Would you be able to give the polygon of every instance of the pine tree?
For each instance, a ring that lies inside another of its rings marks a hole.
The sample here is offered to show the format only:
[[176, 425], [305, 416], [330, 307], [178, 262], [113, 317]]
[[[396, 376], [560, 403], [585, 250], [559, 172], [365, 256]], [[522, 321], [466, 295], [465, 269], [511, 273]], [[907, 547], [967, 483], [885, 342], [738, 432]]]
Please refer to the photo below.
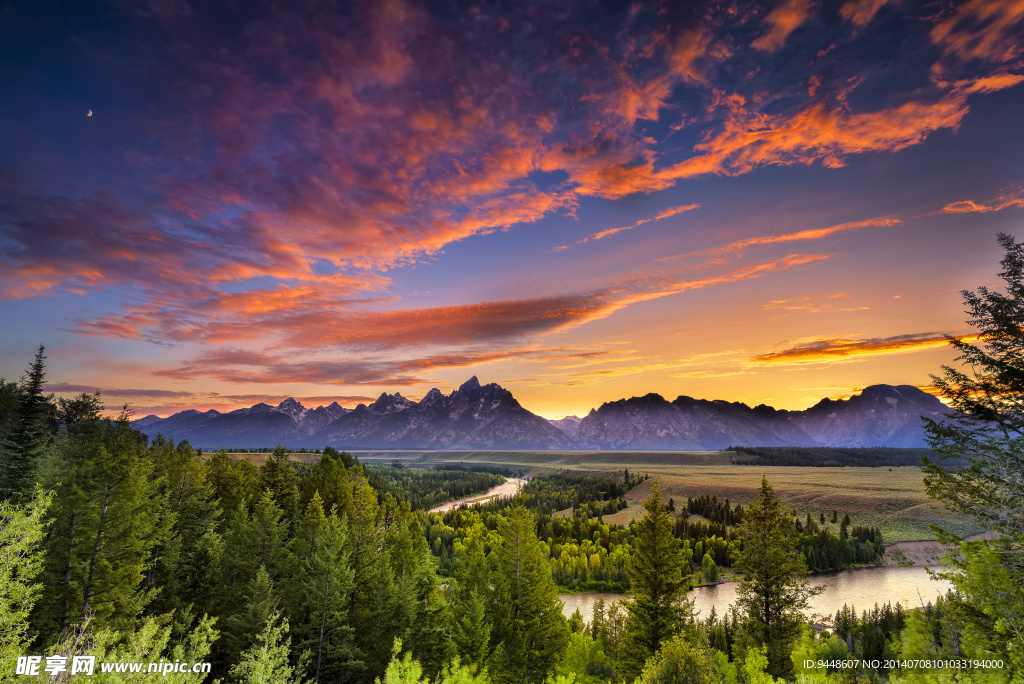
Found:
[[40, 593], [41, 587], [35, 578], [42, 566], [42, 542], [44, 534], [44, 515], [53, 495], [38, 491], [36, 499], [23, 506], [18, 506], [5, 502], [0, 502], [0, 669], [4, 673], [14, 673], [16, 658], [25, 653], [28, 646], [29, 615]]
[[651, 495], [644, 503], [645, 515], [637, 526], [635, 547], [627, 568], [631, 586], [632, 597], [622, 603], [627, 612], [626, 637], [629, 648], [629, 662], [624, 663], [624, 672], [629, 679], [640, 673], [644, 664], [665, 642], [682, 628], [691, 608], [685, 598], [689, 583], [688, 569], [689, 561], [679, 539], [674, 536], [672, 518], [663, 501], [659, 481], [655, 479]]
[[272, 579], [266, 569], [260, 566], [241, 594], [241, 599], [231, 614], [222, 621], [224, 637], [218, 649], [221, 656], [218, 660], [225, 664], [237, 663], [242, 653], [248, 649], [258, 645], [264, 636], [265, 626], [270, 619], [279, 613], [278, 608], [279, 600]]
[[232, 679], [240, 684], [298, 684], [302, 681], [294, 672], [303, 668], [293, 668], [289, 663], [291, 641], [288, 636], [289, 626], [287, 619], [281, 619], [279, 612], [274, 612], [266, 621], [254, 644], [242, 654], [240, 659], [230, 672]]
[[517, 682], [542, 682], [568, 642], [568, 626], [561, 612], [561, 602], [544, 552], [536, 536], [534, 517], [520, 504], [511, 508], [498, 524], [500, 543], [495, 552], [496, 569], [492, 604], [495, 618], [492, 640], [497, 646], [491, 671], [498, 684]]
[[45, 381], [45, 362], [44, 347], [41, 343], [32, 363], [18, 384], [18, 393], [14, 419], [9, 425], [10, 433], [0, 435], [0, 498], [17, 502], [25, 502], [31, 497], [40, 461], [51, 436], [50, 423], [56, 408], [52, 402], [52, 394], [48, 397], [43, 394], [43, 385]]
[[272, 450], [267, 460], [260, 469], [259, 474], [260, 488], [269, 492], [275, 504], [283, 511], [288, 521], [294, 517], [298, 504], [298, 488], [299, 480], [298, 475], [290, 462], [290, 455], [287, 449], [279, 445]]
[[[985, 288], [962, 292], [970, 323], [978, 332], [976, 345], [965, 339], [949, 338], [950, 345], [959, 353], [958, 358], [970, 371], [943, 366], [943, 377], [933, 377], [935, 386], [957, 412], [942, 421], [925, 420], [927, 436], [930, 446], [940, 455], [940, 462], [925, 461], [925, 490], [952, 513], [970, 516], [987, 530], [998, 533], [998, 539], [966, 542], [946, 533], [941, 539], [954, 548], [949, 559], [953, 570], [949, 575], [969, 609], [964, 611], [971, 638], [1007, 659], [1009, 674], [1024, 675], [1024, 504], [1024, 388], [1024, 246], [1009, 235], [1000, 234], [998, 240], [1005, 252], [1000, 275], [1005, 292]], [[943, 458], [964, 458], [970, 466], [947, 470], [940, 465]]]
[[456, 574], [456, 585], [453, 609], [455, 623], [453, 636], [457, 650], [466, 664], [475, 667], [477, 671], [482, 670], [490, 655], [489, 643], [493, 625], [486, 609], [491, 589], [489, 573], [480, 531], [474, 528], [466, 539]]
[[331, 454], [326, 451], [319, 462], [311, 468], [309, 475], [302, 487], [299, 499], [299, 510], [305, 510], [315, 493], [319, 493], [324, 510], [329, 512], [333, 509], [339, 516], [344, 518], [351, 515], [353, 502], [352, 497], [352, 484], [347, 470], [342, 461], [333, 457], [334, 450], [330, 449]]
[[389, 555], [386, 551], [386, 526], [383, 514], [378, 504], [376, 491], [364, 480], [357, 477], [353, 499], [353, 511], [349, 521], [348, 551], [354, 573], [354, 585], [348, 610], [350, 623], [355, 631], [356, 644], [365, 670], [352, 666], [346, 674], [346, 681], [367, 681], [366, 672], [381, 673], [390, 657], [390, 647], [396, 632], [397, 597], [394, 573]]
[[165, 497], [159, 491], [157, 482], [151, 477], [153, 465], [145, 450], [145, 437], [130, 426], [126, 413], [116, 420], [97, 420], [78, 423], [63, 430], [43, 469], [44, 486], [55, 488], [54, 501], [47, 515], [50, 522], [47, 539], [44, 598], [37, 605], [32, 623], [49, 637], [91, 615], [95, 627], [130, 628], [155, 591], [142, 583], [153, 559], [153, 551], [164, 541], [159, 535], [165, 528]]
[[335, 515], [325, 515], [319, 496], [316, 492], [299, 523], [297, 534], [290, 544], [295, 563], [288, 583], [289, 611], [294, 625], [297, 650], [311, 652], [310, 671], [314, 682], [335, 681], [350, 667], [360, 667], [347, 609], [354, 584], [353, 571], [349, 563], [347, 524]]
[[220, 544], [216, 530], [219, 525], [220, 511], [213, 497], [213, 486], [208, 480], [209, 467], [187, 441], [176, 444], [158, 435], [150, 446], [149, 455], [153, 461], [155, 472], [161, 474], [157, 489], [167, 502], [168, 522], [164, 543], [157, 548], [154, 566], [150, 573], [151, 584], [161, 588], [154, 605], [156, 612], [180, 611], [190, 604], [202, 614], [213, 612], [216, 593], [216, 580], [208, 570], [219, 561], [214, 550]]
[[763, 476], [759, 497], [746, 511], [739, 533], [742, 544], [742, 552], [734, 567], [745, 575], [739, 586], [737, 604], [743, 615], [741, 635], [746, 648], [767, 646], [768, 672], [776, 677], [785, 676], [792, 668], [789, 652], [803, 622], [802, 610], [807, 608], [809, 598], [821, 590], [810, 588], [804, 556], [796, 549], [798, 541], [792, 518], [784, 512], [769, 482]]
[[449, 663], [456, 654], [453, 624], [454, 617], [446, 595], [440, 588], [434, 566], [433, 558], [429, 551], [424, 550], [426, 560], [418, 568], [414, 583], [415, 589], [413, 597], [414, 612], [405, 633], [404, 642], [420, 661], [426, 674], [432, 679], [436, 679], [442, 668]]

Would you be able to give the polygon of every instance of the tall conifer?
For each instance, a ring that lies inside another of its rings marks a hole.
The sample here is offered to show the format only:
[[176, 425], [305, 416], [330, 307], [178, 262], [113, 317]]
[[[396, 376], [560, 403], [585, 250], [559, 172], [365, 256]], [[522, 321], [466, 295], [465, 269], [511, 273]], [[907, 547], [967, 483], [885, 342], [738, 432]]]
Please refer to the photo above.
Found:
[[492, 675], [499, 684], [518, 682], [542, 682], [566, 646], [569, 634], [567, 623], [561, 612], [562, 606], [544, 550], [536, 536], [534, 517], [520, 504], [511, 508], [499, 522], [498, 531], [501, 541], [495, 552], [496, 568], [492, 606], [496, 617], [492, 639], [496, 644]]
[[637, 526], [636, 541], [627, 569], [631, 585], [631, 598], [623, 602], [627, 615], [626, 628], [627, 660], [622, 667], [629, 679], [638, 675], [647, 659], [657, 651], [663, 643], [681, 629], [691, 609], [684, 596], [688, 588], [688, 567], [689, 561], [679, 540], [673, 535], [673, 520], [662, 498], [659, 481], [655, 479], [650, 497], [643, 503], [646, 513]]
[[166, 500], [151, 477], [153, 465], [146, 452], [145, 437], [129, 425], [127, 414], [116, 420], [99, 420], [80, 422], [63, 430], [42, 473], [46, 486], [55, 488], [54, 500], [48, 514], [51, 523], [47, 539], [45, 595], [36, 607], [35, 624], [50, 637], [91, 615], [94, 627], [130, 627], [156, 590], [144, 586], [143, 579], [152, 561], [152, 550], [163, 541], [159, 532], [167, 527], [163, 522]]
[[819, 591], [812, 589], [807, 578], [808, 572], [804, 557], [797, 549], [798, 540], [792, 517], [784, 511], [767, 478], [763, 476], [759, 497], [746, 511], [739, 532], [742, 545], [742, 552], [734, 567], [745, 575], [738, 588], [738, 606], [743, 616], [741, 627], [741, 642], [745, 648], [767, 646], [768, 673], [776, 677], [785, 676], [793, 669], [789, 654], [803, 620], [801, 611], [808, 607], [808, 599]]

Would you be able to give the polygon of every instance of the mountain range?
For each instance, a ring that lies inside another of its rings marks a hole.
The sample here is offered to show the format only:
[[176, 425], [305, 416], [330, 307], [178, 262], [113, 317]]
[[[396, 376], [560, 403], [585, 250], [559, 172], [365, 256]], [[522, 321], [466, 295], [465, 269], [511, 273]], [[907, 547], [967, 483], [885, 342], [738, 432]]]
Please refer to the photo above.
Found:
[[183, 440], [202, 448], [255, 448], [282, 444], [292, 448], [333, 446], [339, 449], [384, 449], [647, 450], [719, 450], [731, 446], [925, 447], [921, 416], [938, 419], [951, 411], [940, 400], [911, 385], [873, 385], [846, 400], [824, 399], [806, 410], [792, 411], [719, 400], [710, 401], [681, 396], [670, 402], [658, 394], [607, 402], [581, 419], [574, 416], [551, 422], [524, 409], [509, 391], [495, 383], [481, 385], [475, 376], [447, 396], [434, 387], [418, 403], [396, 394], [382, 393], [376, 401], [349, 409], [335, 403], [309, 410], [291, 397], [276, 406], [263, 403], [229, 412], [186, 410], [168, 417], [146, 416], [133, 424], [145, 433]]

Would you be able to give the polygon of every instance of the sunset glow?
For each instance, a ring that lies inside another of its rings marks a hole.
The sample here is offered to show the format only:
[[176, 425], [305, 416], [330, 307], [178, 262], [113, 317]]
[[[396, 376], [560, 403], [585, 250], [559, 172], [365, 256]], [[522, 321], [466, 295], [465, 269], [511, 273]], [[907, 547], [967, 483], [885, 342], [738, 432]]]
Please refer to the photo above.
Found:
[[798, 409], [878, 383], [930, 387], [930, 376], [955, 360], [945, 337], [969, 335], [959, 291], [999, 282], [997, 231], [1024, 237], [1024, 5], [1016, 0], [979, 0], [941, 4], [877, 0], [637, 4], [597, 7], [591, 3], [437, 5], [399, 0], [366, 3], [189, 3], [184, 0], [137, 10], [115, 3], [20, 3], [0, 12], [0, 136], [0, 377], [18, 379], [41, 341], [47, 347], [49, 391], [64, 395], [101, 389], [106, 405], [166, 416], [186, 408], [227, 410], [293, 396], [309, 407], [336, 401], [349, 408], [389, 391], [417, 400], [434, 386], [448, 393], [472, 375], [508, 388], [525, 408], [549, 418], [583, 414], [607, 401], [654, 392]]

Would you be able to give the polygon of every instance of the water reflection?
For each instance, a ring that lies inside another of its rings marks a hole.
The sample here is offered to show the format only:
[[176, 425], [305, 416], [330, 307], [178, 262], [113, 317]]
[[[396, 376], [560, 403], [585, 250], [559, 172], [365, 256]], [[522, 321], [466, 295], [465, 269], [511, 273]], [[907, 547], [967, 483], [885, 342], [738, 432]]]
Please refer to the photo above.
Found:
[[[887, 602], [899, 602], [906, 608], [917, 608], [945, 593], [952, 586], [949, 581], [932, 578], [928, 573], [928, 569], [919, 567], [881, 567], [846, 571], [812, 577], [813, 585], [825, 585], [825, 591], [812, 599], [808, 615], [833, 615], [845, 604], [851, 605], [859, 612]], [[701, 618], [708, 616], [713, 606], [719, 617], [735, 602], [738, 583], [730, 582], [714, 586], [695, 589], [689, 593]], [[600, 595], [596, 593], [561, 595], [564, 604], [563, 612], [568, 618], [578, 606], [585, 621], [592, 620], [593, 608]], [[604, 594], [606, 607], [626, 597], [622, 594]]]

